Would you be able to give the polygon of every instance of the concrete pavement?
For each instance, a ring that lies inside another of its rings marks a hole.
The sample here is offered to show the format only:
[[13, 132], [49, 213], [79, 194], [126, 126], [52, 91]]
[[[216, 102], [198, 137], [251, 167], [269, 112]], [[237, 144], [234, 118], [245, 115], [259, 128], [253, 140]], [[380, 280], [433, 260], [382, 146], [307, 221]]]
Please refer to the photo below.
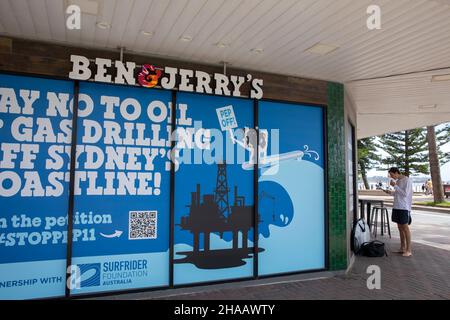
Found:
[[[391, 224], [392, 238], [378, 236], [377, 239], [385, 242], [388, 253], [387, 257], [380, 258], [356, 257], [352, 268], [348, 273], [334, 274], [329, 272], [268, 279], [257, 281], [240, 282], [200, 287], [178, 289], [109, 296], [100, 299], [175, 299], [198, 300], [234, 300], [238, 299], [249, 300], [271, 299], [275, 300], [318, 299], [429, 299], [450, 299], [450, 215], [426, 212], [413, 211], [412, 216], [413, 222], [411, 226], [413, 242], [413, 257], [403, 257], [399, 254], [394, 253], [399, 247], [399, 238], [397, 228]], [[381, 271], [381, 289], [368, 290], [367, 281], [370, 275], [366, 269], [371, 265], [379, 266]]]

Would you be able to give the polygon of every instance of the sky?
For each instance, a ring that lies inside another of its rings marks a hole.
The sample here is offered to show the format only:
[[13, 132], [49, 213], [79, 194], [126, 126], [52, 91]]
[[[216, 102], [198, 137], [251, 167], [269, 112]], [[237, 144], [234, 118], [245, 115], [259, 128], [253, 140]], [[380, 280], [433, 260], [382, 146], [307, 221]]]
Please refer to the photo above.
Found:
[[[444, 165], [441, 166], [441, 176], [442, 180], [444, 183], [446, 182], [450, 183], [450, 162], [449, 162]], [[371, 169], [373, 170], [368, 171], [368, 177], [379, 176], [385, 176], [387, 175], [386, 171], [378, 171], [375, 169]], [[441, 147], [444, 152], [450, 152], [450, 140], [448, 143]], [[387, 155], [383, 150], [380, 150], [380, 154], [381, 153], [383, 157]], [[436, 127], [439, 129], [443, 127], [443, 125], [440, 125]]]

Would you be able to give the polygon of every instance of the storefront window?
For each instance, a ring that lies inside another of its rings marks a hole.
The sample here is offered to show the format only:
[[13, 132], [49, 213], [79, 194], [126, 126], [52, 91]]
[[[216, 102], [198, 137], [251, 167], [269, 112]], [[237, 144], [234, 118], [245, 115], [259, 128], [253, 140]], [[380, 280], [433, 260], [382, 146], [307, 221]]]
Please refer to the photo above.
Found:
[[67, 218], [69, 194], [69, 173], [72, 115], [69, 107], [73, 101], [74, 83], [69, 81], [60, 81], [8, 75], [0, 75], [0, 170], [0, 299], [23, 299], [64, 296], [66, 277], [67, 229]]
[[171, 92], [80, 82], [77, 149], [77, 163], [75, 178], [73, 249], [72, 264], [81, 277], [80, 283], [72, 288], [72, 294], [148, 287], [167, 286], [169, 282], [169, 231], [170, 163], [168, 157], [170, 146], [170, 116]]
[[265, 146], [267, 150], [260, 161], [258, 185], [259, 209], [260, 216], [259, 229], [259, 246], [261, 250], [259, 257], [259, 275], [265, 275], [316, 269], [321, 269], [325, 267], [325, 237], [324, 233], [325, 209], [324, 177], [325, 169], [323, 125], [323, 113], [322, 108], [309, 106], [264, 101], [259, 103], [259, 122], [260, 132], [267, 132], [271, 138]]
[[355, 149], [355, 130], [353, 125], [348, 121], [347, 124], [347, 161], [348, 183], [348, 190], [349, 195], [348, 199], [349, 203], [349, 212], [355, 221], [357, 217], [356, 198], [355, 192], [356, 188], [356, 176]]
[[[181, 284], [242, 278], [253, 276], [253, 202], [253, 166], [246, 167], [250, 156], [245, 148], [249, 135], [245, 136], [245, 128], [253, 128], [253, 101], [246, 99], [229, 98], [196, 94], [180, 93], [177, 97], [177, 104], [187, 109], [187, 113], [190, 120], [189, 126], [177, 126], [178, 136], [177, 149], [179, 166], [175, 174], [175, 211], [174, 284]], [[194, 127], [192, 136], [187, 131], [188, 127]], [[187, 141], [193, 142], [192, 146], [187, 145]], [[229, 123], [224, 119], [230, 119]]]
[[[153, 288], [247, 278], [325, 268], [325, 191], [324, 112], [322, 107], [127, 86], [0, 75], [1, 146], [0, 150], [0, 204], [3, 210], [0, 220], [0, 299], [38, 298], [99, 293], [141, 288]], [[77, 110], [76, 127], [72, 128], [72, 110]], [[76, 141], [72, 141], [72, 129], [76, 129]]]

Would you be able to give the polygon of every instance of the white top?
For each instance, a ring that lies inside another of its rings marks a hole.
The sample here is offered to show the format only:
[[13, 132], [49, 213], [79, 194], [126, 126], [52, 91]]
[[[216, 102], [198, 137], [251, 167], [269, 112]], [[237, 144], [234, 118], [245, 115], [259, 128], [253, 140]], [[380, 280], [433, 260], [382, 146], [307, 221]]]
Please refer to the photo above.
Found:
[[397, 180], [397, 184], [394, 187], [394, 201], [393, 208], [395, 209], [406, 210], [411, 211], [412, 204], [413, 188], [411, 180], [407, 176], [403, 176]]

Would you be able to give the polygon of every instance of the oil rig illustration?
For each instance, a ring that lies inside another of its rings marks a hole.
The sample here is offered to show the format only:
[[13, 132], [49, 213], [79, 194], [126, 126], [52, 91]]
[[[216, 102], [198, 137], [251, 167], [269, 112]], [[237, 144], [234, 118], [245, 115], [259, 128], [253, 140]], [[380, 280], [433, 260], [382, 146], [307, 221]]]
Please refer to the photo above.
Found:
[[[248, 236], [254, 224], [254, 206], [245, 206], [245, 197], [239, 196], [237, 186], [234, 187], [234, 197], [232, 207], [229, 203], [229, 191], [227, 179], [226, 164], [221, 162], [218, 166], [216, 186], [213, 194], [204, 194], [201, 200], [201, 195], [200, 184], [196, 184], [196, 191], [191, 193], [191, 204], [186, 206], [190, 208], [188, 216], [182, 216], [179, 226], [183, 230], [191, 232], [193, 236], [193, 250], [188, 252], [177, 252], [177, 254], [186, 256], [182, 258], [174, 260], [175, 263], [191, 263], [201, 269], [212, 269], [227, 268], [245, 265], [244, 259], [251, 258], [253, 253], [254, 248], [248, 246]], [[210, 242], [211, 233], [220, 234], [221, 240], [225, 232], [232, 232], [232, 247], [225, 249], [211, 249]], [[201, 250], [200, 243], [200, 235], [203, 234], [203, 250]], [[239, 244], [239, 233], [243, 235]], [[265, 249], [259, 248], [260, 253]], [[258, 214], [258, 223], [260, 222]]]

